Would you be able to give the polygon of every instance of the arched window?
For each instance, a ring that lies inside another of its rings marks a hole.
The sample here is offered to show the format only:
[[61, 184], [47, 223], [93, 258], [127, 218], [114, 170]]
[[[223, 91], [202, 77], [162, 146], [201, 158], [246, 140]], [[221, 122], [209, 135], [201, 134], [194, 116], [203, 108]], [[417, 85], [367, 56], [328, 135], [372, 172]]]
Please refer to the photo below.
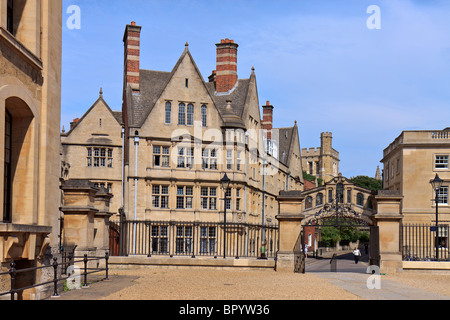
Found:
[[202, 125], [204, 127], [208, 126], [207, 125], [207, 109], [206, 105], [202, 105], [201, 109]]
[[179, 125], [185, 125], [186, 123], [186, 108], [184, 103], [180, 103], [179, 105], [178, 122]]
[[167, 124], [171, 124], [171, 113], [172, 107], [171, 109], [171, 104], [170, 102], [166, 102], [165, 111], [165, 123]]
[[306, 199], [305, 204], [305, 208], [307, 209], [311, 209], [312, 207], [313, 200], [311, 196], [308, 196]]
[[344, 188], [342, 183], [338, 183], [336, 187], [336, 195], [338, 203], [343, 203], [344, 193]]
[[4, 199], [3, 218], [3, 222], [11, 222], [11, 147], [12, 125], [11, 120], [12, 122], [11, 116], [6, 109], [5, 116], [5, 148], [4, 153], [5, 151], [4, 170]]
[[323, 195], [322, 193], [318, 193], [316, 197], [316, 206], [320, 206], [323, 205]]
[[362, 193], [358, 193], [357, 196], [357, 205], [360, 206], [364, 206], [364, 195]]
[[188, 104], [187, 109], [187, 125], [193, 125], [194, 119], [194, 106], [192, 104]]

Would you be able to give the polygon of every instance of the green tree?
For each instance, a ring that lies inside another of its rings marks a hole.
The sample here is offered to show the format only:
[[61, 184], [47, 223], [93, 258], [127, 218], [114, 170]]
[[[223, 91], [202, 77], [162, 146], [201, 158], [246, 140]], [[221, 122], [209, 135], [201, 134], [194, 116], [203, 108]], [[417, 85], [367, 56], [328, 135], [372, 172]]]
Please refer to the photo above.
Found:
[[356, 185], [374, 191], [380, 190], [383, 188], [382, 183], [382, 181], [366, 176], [357, 176], [350, 179], [350, 181], [354, 183]]
[[321, 245], [327, 247], [334, 247], [339, 240], [340, 242], [340, 234], [338, 229], [334, 227], [322, 227], [321, 230]]

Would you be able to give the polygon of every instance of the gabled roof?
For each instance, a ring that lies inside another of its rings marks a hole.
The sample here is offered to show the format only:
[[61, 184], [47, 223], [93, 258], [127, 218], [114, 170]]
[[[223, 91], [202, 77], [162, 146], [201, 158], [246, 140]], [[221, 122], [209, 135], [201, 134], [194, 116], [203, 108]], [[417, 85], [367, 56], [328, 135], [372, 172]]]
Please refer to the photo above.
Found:
[[[214, 83], [205, 82], [203, 77], [194, 60], [187, 46], [171, 72], [156, 71], [150, 70], [140, 70], [140, 93], [136, 95], [132, 95], [130, 89], [127, 90], [127, 103], [129, 118], [129, 127], [141, 127], [151, 112], [186, 56], [189, 56], [205, 88], [224, 122], [231, 118], [234, 124], [243, 126], [244, 124], [241, 119], [244, 109], [249, 91], [250, 79], [239, 79], [235, 88], [230, 94], [224, 95], [216, 95]], [[232, 100], [232, 118], [227, 108], [227, 101]]]
[[93, 104], [85, 113], [79, 120], [79, 121], [73, 124], [73, 125], [67, 133], [63, 133], [60, 135], [65, 136], [66, 136], [70, 135], [73, 131], [86, 117], [91, 111], [93, 108], [97, 106], [99, 102], [103, 102], [107, 109], [112, 115], [119, 125], [123, 125], [122, 112], [118, 111], [113, 111], [109, 106], [105, 100], [103, 99], [103, 95], [101, 91], [99, 97]]

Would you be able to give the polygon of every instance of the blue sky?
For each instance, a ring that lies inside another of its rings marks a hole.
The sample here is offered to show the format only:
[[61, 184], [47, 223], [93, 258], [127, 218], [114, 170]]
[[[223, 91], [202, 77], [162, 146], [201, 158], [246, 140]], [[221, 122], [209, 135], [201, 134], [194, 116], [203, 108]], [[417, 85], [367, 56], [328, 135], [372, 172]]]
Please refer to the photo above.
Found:
[[[82, 116], [98, 97], [99, 87], [103, 88], [104, 98], [113, 110], [120, 110], [122, 101], [123, 53], [123, 36], [125, 25], [133, 21], [142, 26], [141, 43], [141, 69], [171, 71], [183, 51], [186, 42], [205, 80], [215, 68], [215, 43], [227, 37], [239, 44], [238, 61], [239, 78], [248, 78], [253, 66], [256, 72], [260, 105], [269, 100], [274, 106], [274, 127], [292, 126], [298, 120], [301, 148], [319, 147], [321, 132], [333, 132], [333, 147], [340, 152], [340, 171], [347, 177], [362, 175], [374, 176], [376, 168], [382, 158], [383, 150], [404, 130], [434, 130], [449, 127], [450, 107], [450, 2], [442, 0], [303, 0], [221, 0], [63, 0], [62, 124], [67, 129], [71, 120]], [[81, 11], [81, 28], [70, 30], [65, 24], [72, 14], [65, 12], [70, 5], [78, 5]], [[365, 22], [372, 16], [366, 10], [371, 4], [380, 7], [381, 29], [370, 30]]]

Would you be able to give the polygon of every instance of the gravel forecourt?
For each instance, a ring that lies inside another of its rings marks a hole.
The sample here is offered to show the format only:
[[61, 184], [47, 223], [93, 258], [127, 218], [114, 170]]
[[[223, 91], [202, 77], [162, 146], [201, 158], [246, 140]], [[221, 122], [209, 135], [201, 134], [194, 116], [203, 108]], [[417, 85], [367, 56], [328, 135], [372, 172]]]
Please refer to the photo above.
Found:
[[[128, 287], [102, 298], [105, 300], [253, 300], [361, 300], [361, 298], [311, 273], [302, 274], [280, 273], [273, 271], [219, 269], [155, 268], [147, 269], [143, 268], [130, 270], [110, 270], [111, 275], [138, 276]], [[399, 282], [415, 288], [445, 295], [450, 297], [450, 274], [441, 275], [426, 273], [403, 272], [391, 275], [382, 275], [383, 279]]]

